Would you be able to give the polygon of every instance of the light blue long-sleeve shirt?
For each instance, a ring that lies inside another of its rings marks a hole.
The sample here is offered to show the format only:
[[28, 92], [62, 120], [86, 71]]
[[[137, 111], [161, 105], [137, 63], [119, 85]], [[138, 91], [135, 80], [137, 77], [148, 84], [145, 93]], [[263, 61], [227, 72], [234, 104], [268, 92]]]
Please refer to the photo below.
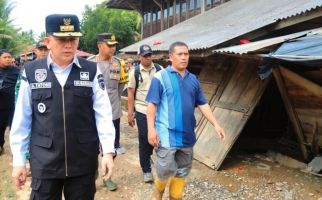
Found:
[[[21, 84], [16, 104], [14, 116], [10, 133], [10, 144], [13, 157], [13, 166], [25, 166], [26, 162], [26, 156], [30, 139], [32, 119], [32, 112], [31, 89], [29, 84], [26, 78], [22, 78]], [[101, 71], [97, 67], [97, 72], [93, 80], [93, 108], [95, 112], [95, 117], [98, 134], [103, 153], [114, 153], [114, 147], [115, 131], [112, 119], [112, 111], [110, 102], [107, 93], [99, 85], [97, 76], [101, 74]], [[49, 54], [47, 58], [47, 66], [52, 66], [52, 70], [61, 86], [64, 86], [74, 64], [81, 68], [77, 57], [75, 56], [72, 62], [66, 68], [62, 68], [53, 62]], [[25, 71], [21, 76], [26, 77]]]

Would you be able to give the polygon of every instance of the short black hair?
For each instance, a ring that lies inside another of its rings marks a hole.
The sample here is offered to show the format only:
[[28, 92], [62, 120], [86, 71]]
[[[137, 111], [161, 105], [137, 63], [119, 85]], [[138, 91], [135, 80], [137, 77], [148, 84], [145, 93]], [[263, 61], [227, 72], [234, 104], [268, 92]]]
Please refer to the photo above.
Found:
[[11, 52], [7, 49], [0, 49], [0, 56], [5, 53], [7, 53], [11, 54]]
[[188, 48], [189, 49], [188, 45], [186, 43], [179, 41], [175, 41], [177, 42], [172, 43], [169, 48], [169, 55], [173, 54], [174, 52], [174, 48], [178, 46], [184, 46]]

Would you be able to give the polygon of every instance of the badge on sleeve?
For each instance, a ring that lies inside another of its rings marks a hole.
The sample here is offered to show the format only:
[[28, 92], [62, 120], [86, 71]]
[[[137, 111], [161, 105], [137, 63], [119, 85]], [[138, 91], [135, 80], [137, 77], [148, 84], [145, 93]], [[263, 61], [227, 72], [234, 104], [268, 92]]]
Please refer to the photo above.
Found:
[[103, 91], [105, 88], [105, 84], [104, 79], [102, 74], [99, 74], [97, 77], [99, 86]]
[[38, 103], [37, 108], [38, 106], [38, 110], [40, 113], [44, 113], [46, 110], [46, 105], [43, 103]]
[[43, 82], [47, 77], [47, 73], [46, 69], [36, 69], [35, 72], [35, 80], [38, 82]]

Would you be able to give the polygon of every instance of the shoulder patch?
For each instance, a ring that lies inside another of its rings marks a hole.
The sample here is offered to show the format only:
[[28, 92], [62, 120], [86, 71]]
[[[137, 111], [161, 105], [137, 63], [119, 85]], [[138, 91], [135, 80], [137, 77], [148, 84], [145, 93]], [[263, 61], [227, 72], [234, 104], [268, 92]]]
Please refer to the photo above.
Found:
[[99, 86], [103, 91], [105, 89], [105, 85], [104, 78], [102, 74], [99, 74], [97, 77]]

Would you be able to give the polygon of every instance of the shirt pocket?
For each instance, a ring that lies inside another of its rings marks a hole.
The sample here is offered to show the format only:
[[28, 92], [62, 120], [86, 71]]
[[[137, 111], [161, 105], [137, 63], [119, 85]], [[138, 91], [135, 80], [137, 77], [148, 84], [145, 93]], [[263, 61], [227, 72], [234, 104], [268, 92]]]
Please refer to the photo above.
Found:
[[44, 115], [51, 112], [52, 95], [51, 90], [35, 90], [37, 91], [32, 91], [32, 95], [33, 111]]

